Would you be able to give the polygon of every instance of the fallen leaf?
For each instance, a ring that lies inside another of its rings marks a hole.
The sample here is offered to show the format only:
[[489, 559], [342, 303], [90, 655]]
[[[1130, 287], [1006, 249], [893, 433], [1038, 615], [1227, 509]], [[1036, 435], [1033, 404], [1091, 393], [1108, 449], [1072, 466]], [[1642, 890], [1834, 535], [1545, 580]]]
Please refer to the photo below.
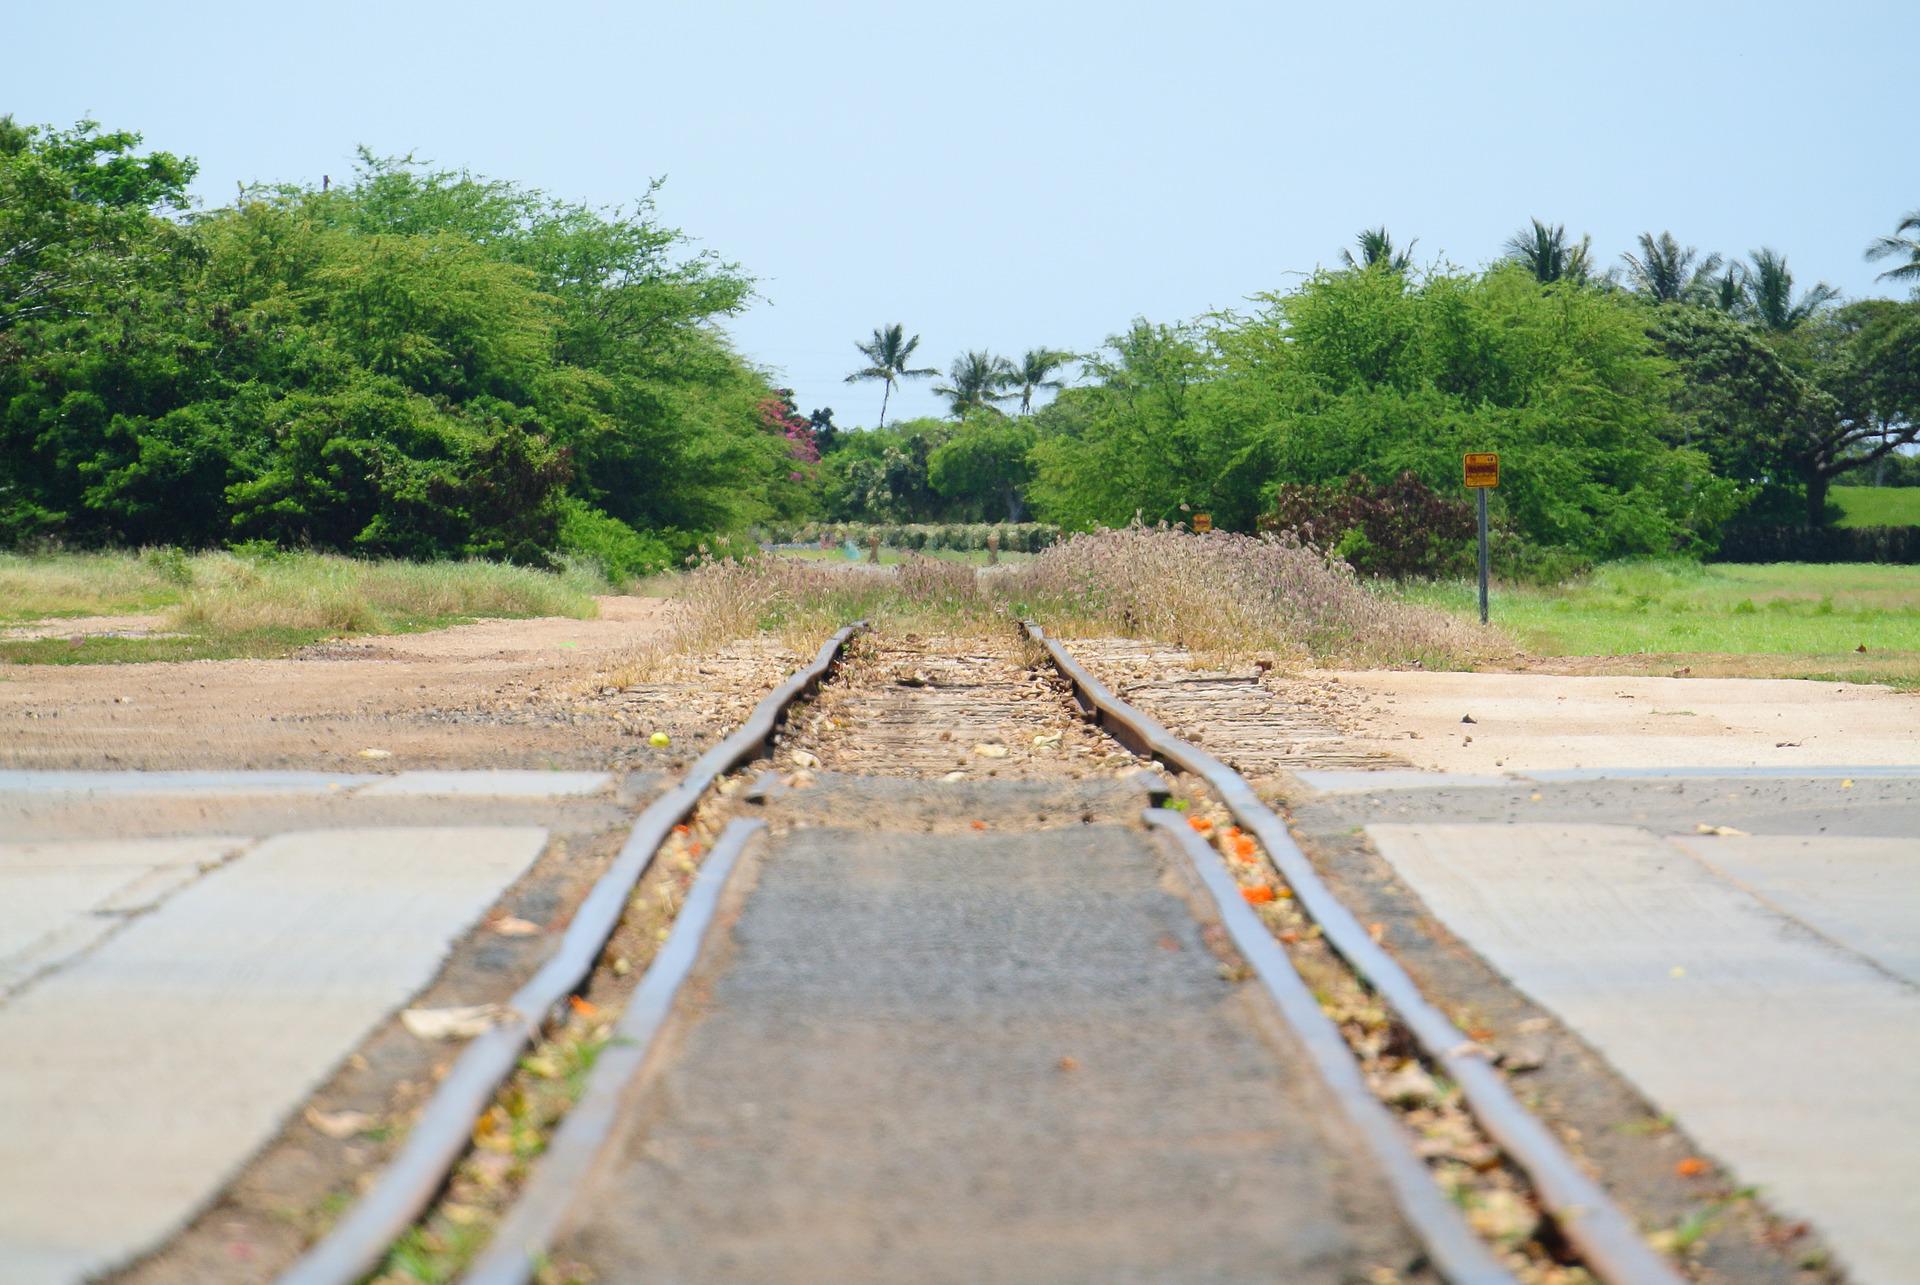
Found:
[[491, 931], [499, 935], [511, 937], [519, 937], [535, 935], [541, 931], [539, 925], [517, 917], [507, 916], [493, 922], [490, 926]]
[[794, 750], [790, 756], [790, 760], [793, 765], [800, 768], [819, 768], [820, 760], [810, 752], [803, 750]]
[[1061, 743], [1064, 734], [1060, 732], [1036, 735], [1031, 742], [1035, 748], [1048, 748], [1057, 746]]
[[981, 757], [994, 758], [1003, 758], [1008, 756], [1009, 751], [1005, 745], [994, 743], [980, 743], [973, 746], [973, 753]]
[[1464, 715], [1460, 721], [1463, 724], [1474, 724], [1478, 722], [1470, 715]]
[[1710, 1168], [1708, 1162], [1698, 1156], [1688, 1156], [1677, 1162], [1674, 1167], [1675, 1174], [1682, 1177], [1696, 1177], [1708, 1172]]
[[1071, 1056], [1062, 1056], [1057, 1063], [1059, 1071], [1066, 1072], [1073, 1072], [1079, 1068], [1079, 1064], [1077, 1060]]
[[1722, 837], [1746, 837], [1746, 832], [1730, 826], [1699, 823], [1696, 827], [1696, 834], [1707, 835]]
[[382, 760], [392, 757], [392, 752], [385, 749], [368, 747], [357, 752], [358, 757], [371, 760]]
[[969, 822], [971, 829], [978, 831], [984, 831], [988, 829], [988, 824], [983, 820], [976, 819]]
[[585, 1017], [595, 1017], [599, 1012], [598, 1006], [578, 995], [571, 995], [568, 1002], [573, 1011]]
[[348, 1110], [333, 1112], [324, 1112], [310, 1106], [304, 1112], [304, 1119], [316, 1130], [329, 1138], [344, 1139], [355, 1136], [376, 1124], [376, 1117], [363, 1112]]
[[1851, 790], [1854, 786], [1853, 779], [1849, 778], [1841, 781], [1840, 788], [1844, 790]]
[[1189, 818], [1189, 825], [1195, 831], [1202, 834], [1209, 832], [1213, 827], [1213, 823], [1205, 817], [1195, 816]]
[[1251, 904], [1263, 904], [1272, 902], [1275, 897], [1274, 889], [1265, 885], [1255, 885], [1241, 887], [1241, 894], [1246, 901]]
[[1367, 932], [1369, 936], [1375, 943], [1379, 943], [1383, 940], [1386, 933], [1386, 926], [1380, 922], [1375, 922], [1367, 925]]
[[505, 1007], [496, 1003], [431, 1009], [406, 1009], [401, 1014], [402, 1023], [410, 1033], [421, 1039], [444, 1040], [470, 1038], [480, 1035], [500, 1021], [506, 1014]]

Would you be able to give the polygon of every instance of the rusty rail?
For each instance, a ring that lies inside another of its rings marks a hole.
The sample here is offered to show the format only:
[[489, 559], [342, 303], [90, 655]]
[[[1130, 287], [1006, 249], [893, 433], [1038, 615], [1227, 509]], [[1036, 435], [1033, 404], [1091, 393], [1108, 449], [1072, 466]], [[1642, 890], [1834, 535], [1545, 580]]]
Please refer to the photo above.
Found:
[[1082, 705], [1108, 734], [1137, 752], [1206, 781], [1243, 828], [1255, 836], [1292, 889], [1298, 906], [1319, 925], [1327, 943], [1403, 1022], [1427, 1057], [1460, 1086], [1466, 1105], [1495, 1144], [1528, 1178], [1546, 1211], [1595, 1275], [1614, 1285], [1680, 1285], [1682, 1278], [1642, 1237], [1632, 1221], [1554, 1139], [1543, 1123], [1519, 1103], [1483, 1048], [1471, 1040], [1423, 995], [1399, 963], [1375, 941], [1320, 877], [1281, 821], [1238, 773], [1208, 753], [1173, 736], [1154, 719], [1122, 701], [1032, 621], [1022, 623], [1027, 635], [1043, 645]]
[[280, 1278], [281, 1285], [352, 1285], [374, 1270], [392, 1245], [430, 1205], [470, 1143], [474, 1125], [518, 1063], [521, 1054], [563, 1011], [566, 1000], [586, 981], [623, 915], [632, 892], [674, 826], [690, 815], [716, 779], [742, 764], [764, 756], [790, 705], [816, 688], [838, 662], [849, 640], [867, 626], [863, 620], [835, 632], [809, 663], [761, 700], [737, 730], [701, 755], [680, 782], [648, 806], [636, 820], [621, 851], [578, 908], [556, 952], [507, 1003], [512, 1019], [491, 1028], [468, 1043], [423, 1110], [398, 1155], [341, 1222]]

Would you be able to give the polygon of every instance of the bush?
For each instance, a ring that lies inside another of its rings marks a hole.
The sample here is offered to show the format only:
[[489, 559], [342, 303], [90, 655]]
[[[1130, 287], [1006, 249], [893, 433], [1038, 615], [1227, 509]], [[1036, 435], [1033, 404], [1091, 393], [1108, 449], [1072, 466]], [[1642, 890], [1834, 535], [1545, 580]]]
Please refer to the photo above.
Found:
[[671, 568], [675, 561], [672, 548], [657, 536], [641, 532], [577, 499], [564, 502], [558, 532], [558, 552], [592, 563], [607, 582], [617, 585]]
[[1280, 485], [1276, 492], [1273, 511], [1259, 520], [1261, 531], [1287, 537], [1342, 559], [1363, 574], [1399, 579], [1444, 577], [1460, 574], [1472, 567], [1476, 523], [1471, 507], [1466, 502], [1442, 496], [1410, 472], [1402, 472], [1393, 482], [1376, 485], [1357, 472], [1340, 485]]
[[1757, 526], [1728, 528], [1713, 561], [1743, 563], [1799, 562], [1820, 563], [1864, 562], [1903, 565], [1920, 565], [1920, 527], [1905, 526], [1853, 527]]

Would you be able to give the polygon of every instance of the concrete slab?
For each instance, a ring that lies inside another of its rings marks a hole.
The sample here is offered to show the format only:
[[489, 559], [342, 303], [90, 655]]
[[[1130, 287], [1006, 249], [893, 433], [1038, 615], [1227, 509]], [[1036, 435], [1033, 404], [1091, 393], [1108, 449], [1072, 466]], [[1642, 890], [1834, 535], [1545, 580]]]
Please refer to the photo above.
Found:
[[430, 980], [453, 937], [468, 927], [544, 847], [547, 831], [531, 826], [337, 830], [282, 834], [207, 875], [100, 946], [0, 1007], [0, 1280], [16, 1285], [74, 1281], [107, 1270], [171, 1234], [207, 1201], [372, 1027]]
[[513, 770], [471, 770], [467, 771], [407, 771], [391, 777], [382, 777], [357, 792], [359, 797], [431, 796], [438, 797], [553, 798], [580, 797], [595, 794], [609, 787], [613, 775], [603, 772]]
[[1586, 782], [1610, 780], [1682, 780], [1705, 779], [1728, 780], [1827, 780], [1862, 779], [1920, 780], [1920, 765], [1865, 764], [1857, 765], [1828, 765], [1785, 767], [1747, 766], [1697, 767], [1614, 767], [1529, 770], [1520, 775], [1525, 779], [1541, 782]]
[[1497, 787], [1513, 785], [1514, 776], [1429, 771], [1418, 769], [1385, 769], [1376, 771], [1346, 770], [1298, 770], [1291, 774], [1302, 783], [1319, 793], [1365, 793], [1417, 789]]
[[144, 795], [151, 794], [325, 794], [381, 779], [368, 774], [268, 771], [66, 771], [0, 770], [0, 793]]
[[1754, 835], [1723, 837], [1682, 836], [1673, 841], [1717, 873], [1727, 877], [1777, 911], [1792, 918], [1908, 982], [1920, 984], [1920, 839]]
[[251, 840], [227, 837], [99, 842], [0, 843], [0, 1002], [32, 977], [83, 950], [112, 932], [128, 916], [148, 909], [199, 874], [203, 866], [219, 863]]
[[1837, 947], [1644, 830], [1626, 826], [1559, 824], [1370, 825], [1368, 833], [1382, 854], [1443, 922], [1536, 1001], [1555, 1012], [1746, 1182], [1758, 1184], [1778, 1207], [1813, 1219], [1860, 1281], [1904, 1281], [1920, 1255], [1920, 1220], [1914, 1217], [1913, 1192], [1920, 1189], [1920, 1151], [1903, 1121], [1920, 1089], [1920, 993], [1869, 962]]

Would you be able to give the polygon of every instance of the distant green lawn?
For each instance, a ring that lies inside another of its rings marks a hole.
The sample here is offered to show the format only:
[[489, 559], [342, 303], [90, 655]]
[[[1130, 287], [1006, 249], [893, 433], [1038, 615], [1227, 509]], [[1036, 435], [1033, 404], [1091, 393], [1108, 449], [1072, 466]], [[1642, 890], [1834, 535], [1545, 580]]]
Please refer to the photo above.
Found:
[[1845, 527], [1920, 525], [1920, 487], [1836, 486], [1829, 491], [1830, 499], [1844, 512], [1837, 525]]
[[[1495, 586], [1490, 617], [1536, 656], [1646, 656], [1667, 668], [1672, 657], [1691, 655], [1747, 658], [1717, 666], [1716, 671], [1920, 684], [1920, 567], [1861, 564], [1703, 564], [1662, 560], [1608, 564], [1583, 580], [1552, 588]], [[1468, 581], [1408, 589], [1407, 595], [1466, 615], [1476, 610], [1474, 586]]]

